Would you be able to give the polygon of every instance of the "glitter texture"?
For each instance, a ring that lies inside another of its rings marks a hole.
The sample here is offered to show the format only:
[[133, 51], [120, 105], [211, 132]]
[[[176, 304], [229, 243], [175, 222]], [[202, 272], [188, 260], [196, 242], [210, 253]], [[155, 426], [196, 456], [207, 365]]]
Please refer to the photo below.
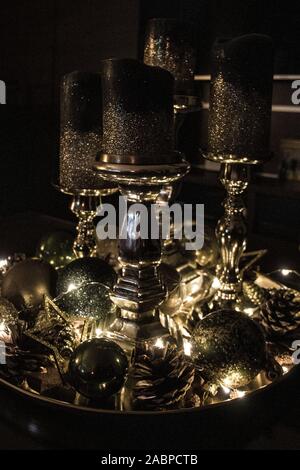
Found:
[[258, 325], [246, 315], [240, 312], [229, 310], [219, 310], [205, 317], [196, 327], [193, 333], [193, 344], [195, 363], [200, 369], [200, 373], [207, 382], [213, 385], [223, 385], [231, 388], [235, 388], [247, 385], [264, 368], [266, 361], [266, 348], [263, 334]]
[[17, 323], [18, 319], [18, 313], [15, 307], [11, 302], [4, 298], [0, 298], [0, 325], [14, 325]]
[[97, 155], [101, 149], [102, 141], [102, 98], [101, 79], [100, 74], [92, 73], [73, 72], [64, 77], [61, 90], [61, 125], [60, 148], [60, 185], [70, 190], [99, 189], [103, 184], [92, 168]]
[[151, 157], [157, 157], [167, 155], [174, 150], [173, 84], [172, 75], [161, 69], [147, 66], [133, 59], [113, 59], [103, 61], [103, 146], [103, 152], [110, 155], [124, 156], [129, 155], [138, 155], [142, 164], [148, 159], [147, 163], [151, 163]]
[[57, 295], [69, 292], [71, 290], [79, 288], [82, 285], [86, 283], [95, 282], [102, 283], [110, 287], [112, 287], [116, 279], [116, 274], [112, 267], [105, 261], [98, 258], [88, 257], [80, 258], [73, 261], [59, 271], [57, 286]]
[[81, 133], [76, 132], [66, 128], [61, 134], [60, 145], [60, 185], [65, 188], [78, 190], [87, 189], [98, 189], [101, 185], [101, 181], [92, 167], [95, 162], [95, 158], [100, 148], [101, 150], [102, 139], [99, 134], [93, 132]]
[[[167, 154], [173, 145], [173, 134], [171, 129], [169, 116], [164, 113], [149, 112], [141, 117], [138, 113], [128, 113], [123, 110], [122, 106], [115, 106], [109, 103], [104, 113], [105, 126], [104, 129], [104, 136], [105, 148], [109, 149], [109, 153], [117, 155], [128, 154], [154, 155]], [[164, 128], [167, 131], [164, 136], [162, 131]]]
[[94, 318], [97, 322], [97, 327], [103, 330], [107, 329], [116, 318], [116, 307], [110, 298], [110, 289], [102, 283], [87, 283], [61, 296], [55, 300], [56, 304], [63, 312], [69, 315], [73, 318]]
[[208, 145], [208, 152], [215, 156], [216, 160], [224, 161], [224, 155], [233, 155], [243, 162], [244, 157], [249, 163], [267, 159], [269, 155], [269, 142], [271, 115], [272, 81], [272, 47], [269, 37], [254, 34], [235, 39], [231, 41], [217, 42], [213, 48], [212, 59], [212, 78], [211, 82]]
[[[172, 18], [159, 18], [149, 20], [147, 29], [144, 53], [144, 63], [153, 66], [158, 66], [167, 70], [172, 73], [175, 79], [175, 87], [190, 87], [193, 79], [195, 64], [195, 54], [193, 29], [192, 25], [184, 23]], [[179, 84], [178, 82], [184, 82]]]

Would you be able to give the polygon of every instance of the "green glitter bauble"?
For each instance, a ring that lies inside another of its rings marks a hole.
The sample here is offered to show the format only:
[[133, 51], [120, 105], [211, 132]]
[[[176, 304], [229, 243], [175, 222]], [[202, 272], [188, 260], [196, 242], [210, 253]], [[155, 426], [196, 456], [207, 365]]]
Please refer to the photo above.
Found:
[[69, 292], [70, 290], [75, 289], [86, 283], [94, 282], [101, 283], [111, 288], [115, 282], [116, 278], [116, 274], [112, 267], [104, 260], [94, 257], [83, 257], [85, 258], [80, 258], [73, 261], [66, 266], [59, 272], [57, 286], [57, 295]]
[[232, 310], [219, 310], [208, 315], [198, 323], [193, 333], [193, 355], [195, 363], [204, 379], [209, 383], [213, 385], [222, 385], [232, 388], [237, 388], [246, 385], [253, 380], [260, 371], [264, 368], [266, 360], [266, 347], [263, 333], [258, 325], [245, 314]]
[[38, 257], [52, 265], [56, 269], [61, 269], [76, 258], [73, 252], [73, 245], [74, 237], [70, 234], [66, 232], [52, 232], [54, 233], [47, 234], [41, 239], [37, 247], [36, 253], [37, 257]]
[[56, 305], [65, 313], [74, 318], [92, 318], [96, 320], [98, 328], [105, 329], [112, 323], [116, 316], [116, 307], [109, 297], [110, 289], [103, 284], [97, 283], [89, 283], [81, 286], [77, 289], [72, 290], [67, 293], [60, 296], [55, 300]]

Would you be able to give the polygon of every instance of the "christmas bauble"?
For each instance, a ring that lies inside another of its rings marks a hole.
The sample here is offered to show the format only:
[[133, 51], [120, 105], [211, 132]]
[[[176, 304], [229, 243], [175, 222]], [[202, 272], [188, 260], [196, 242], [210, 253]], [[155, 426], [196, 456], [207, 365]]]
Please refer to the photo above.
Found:
[[198, 367], [203, 378], [211, 385], [221, 385], [231, 388], [236, 388], [247, 385], [264, 368], [266, 360], [266, 347], [263, 333], [258, 325], [245, 314], [232, 310], [219, 310], [208, 315], [198, 323], [193, 333], [192, 343], [193, 355], [196, 367]]
[[54, 295], [57, 276], [56, 271], [50, 264], [38, 259], [27, 259], [16, 264], [8, 270], [3, 279], [2, 288], [2, 296], [11, 301], [18, 310], [33, 310], [41, 304], [46, 293], [49, 297]]
[[37, 247], [36, 253], [39, 258], [47, 262], [52, 265], [56, 269], [61, 269], [76, 258], [73, 252], [73, 239], [72, 235], [66, 232], [54, 232], [44, 236], [40, 241]]
[[124, 384], [128, 368], [128, 362], [126, 354], [120, 346], [113, 341], [103, 338], [96, 338], [86, 341], [80, 344], [74, 352], [69, 363], [69, 371], [70, 381], [76, 390], [83, 395], [90, 398], [107, 398], [118, 392]]
[[112, 287], [116, 279], [116, 274], [112, 267], [105, 261], [98, 258], [90, 257], [83, 257], [85, 258], [80, 258], [73, 261], [66, 266], [59, 272], [57, 286], [57, 295], [68, 292], [71, 290], [75, 289], [84, 284], [92, 282], [96, 282], [101, 283], [109, 287]]
[[61, 310], [73, 317], [80, 318], [92, 318], [96, 320], [97, 326], [103, 330], [107, 328], [112, 323], [116, 316], [116, 307], [109, 297], [110, 289], [103, 284], [97, 283], [89, 283], [83, 285], [76, 289], [70, 291], [58, 297], [55, 302]]

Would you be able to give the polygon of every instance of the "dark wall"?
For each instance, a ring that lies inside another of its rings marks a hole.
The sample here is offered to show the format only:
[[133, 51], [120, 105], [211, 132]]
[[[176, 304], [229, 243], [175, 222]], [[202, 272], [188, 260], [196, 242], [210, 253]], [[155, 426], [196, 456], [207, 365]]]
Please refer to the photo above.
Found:
[[[300, 73], [300, 2], [296, 0], [174, 0], [141, 0], [141, 31], [144, 31], [147, 19], [154, 17], [177, 17], [194, 23], [197, 34], [198, 57], [197, 72], [204, 73], [209, 71], [209, 55], [211, 46], [216, 37], [228, 36], [232, 37], [249, 33], [261, 33], [270, 35], [273, 39], [276, 52], [275, 67], [276, 73]], [[139, 51], [142, 55], [143, 40], [141, 36]]]
[[0, 79], [7, 83], [7, 104], [0, 106], [0, 215], [31, 209], [57, 214], [64, 207], [61, 197], [51, 190], [51, 175], [57, 167], [58, 157], [59, 103], [59, 83], [62, 75], [73, 70], [97, 70], [101, 59], [107, 57], [137, 56], [139, 7], [139, 0], [11, 0], [1, 5], [0, 24], [0, 41], [1, 47], [0, 70]]
[[59, 82], [62, 75], [75, 69], [89, 70], [97, 68], [101, 58], [113, 56], [141, 56], [143, 44], [143, 33], [147, 19], [155, 16], [178, 17], [194, 21], [197, 29], [198, 59], [197, 71], [201, 73], [207, 71], [210, 45], [217, 35], [232, 35], [255, 31], [265, 32], [272, 35], [277, 46], [277, 71], [300, 72], [300, 65], [297, 39], [300, 29], [300, 2], [275, 0], [68, 0], [11, 0], [1, 3], [0, 26], [0, 79], [7, 82], [7, 105], [0, 105], [0, 215], [14, 213], [30, 209], [59, 215], [68, 213], [65, 209], [65, 199], [50, 188], [51, 176], [58, 164], [59, 108], [58, 98]]

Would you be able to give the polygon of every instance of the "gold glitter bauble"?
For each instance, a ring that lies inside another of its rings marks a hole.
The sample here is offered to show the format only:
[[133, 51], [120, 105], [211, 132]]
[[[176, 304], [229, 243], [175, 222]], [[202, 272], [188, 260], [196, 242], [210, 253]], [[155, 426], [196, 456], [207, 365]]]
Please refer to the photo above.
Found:
[[231, 388], [237, 388], [246, 385], [253, 380], [260, 371], [264, 368], [266, 361], [266, 347], [263, 333], [259, 326], [245, 314], [232, 310], [218, 310], [206, 316], [196, 327], [193, 333], [193, 356], [195, 363], [204, 379], [211, 385], [222, 385]]

